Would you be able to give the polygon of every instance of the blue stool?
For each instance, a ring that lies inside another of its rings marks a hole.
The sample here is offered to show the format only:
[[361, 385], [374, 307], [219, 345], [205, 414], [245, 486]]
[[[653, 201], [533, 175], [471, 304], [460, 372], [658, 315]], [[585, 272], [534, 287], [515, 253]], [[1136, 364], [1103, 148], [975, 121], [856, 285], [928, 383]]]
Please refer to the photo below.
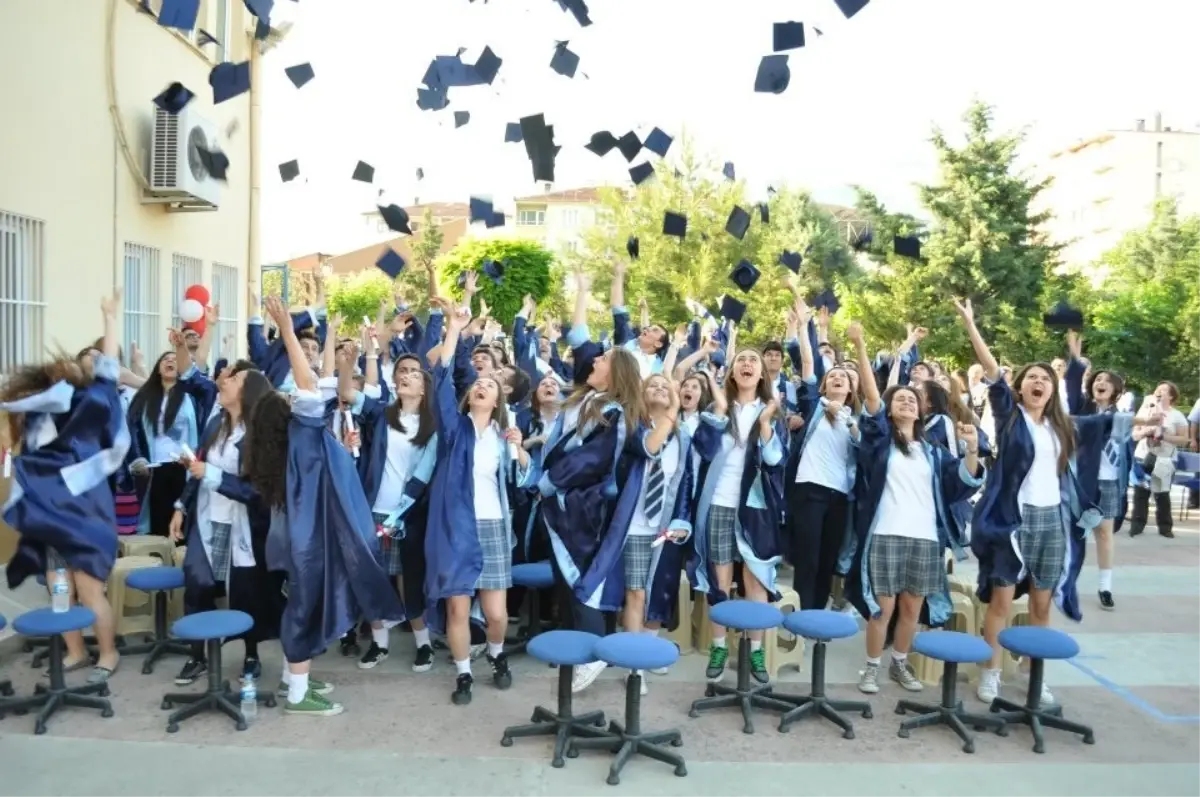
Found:
[[[207, 710], [216, 710], [226, 714], [235, 721], [237, 730], [246, 731], [247, 723], [240, 709], [240, 697], [233, 693], [228, 682], [222, 680], [221, 647], [224, 639], [242, 635], [253, 627], [253, 618], [244, 612], [228, 610], [214, 610], [188, 615], [175, 622], [172, 629], [175, 636], [181, 639], [206, 643], [208, 666], [208, 689], [203, 693], [169, 693], [164, 696], [161, 706], [162, 710], [171, 710], [176, 703], [186, 705], [168, 717], [167, 733], [178, 732], [180, 722]], [[257, 692], [259, 702], [270, 708], [275, 706], [275, 690], [259, 688]]]
[[616, 754], [607, 779], [609, 785], [619, 785], [621, 771], [632, 756], [637, 753], [675, 766], [675, 776], [686, 776], [687, 772], [683, 757], [662, 746], [665, 742], [677, 748], [683, 744], [680, 731], [674, 729], [665, 731], [645, 732], [641, 729], [640, 714], [642, 676], [641, 671], [667, 667], [676, 662], [679, 656], [678, 648], [673, 642], [639, 633], [621, 632], [601, 638], [594, 646], [593, 657], [612, 666], [626, 668], [633, 671], [626, 682], [626, 708], [624, 725], [614, 720], [609, 725], [608, 732], [599, 738], [573, 738], [568, 742], [567, 757], [575, 757], [579, 749], [602, 749]]
[[806, 610], [789, 613], [783, 623], [784, 628], [796, 635], [813, 642], [811, 687], [809, 696], [776, 695], [779, 699], [795, 706], [781, 717], [779, 732], [787, 732], [791, 724], [808, 715], [820, 715], [841, 728], [845, 739], [855, 738], [852, 722], [838, 712], [847, 711], [860, 712], [863, 718], [869, 719], [873, 716], [870, 704], [865, 701], [831, 699], [825, 695], [825, 667], [827, 643], [832, 640], [852, 637], [858, 632], [858, 625], [854, 618], [841, 612], [826, 610]]
[[752, 706], [785, 712], [792, 708], [792, 704], [780, 700], [772, 695], [772, 687], [768, 684], [751, 684], [749, 631], [776, 628], [783, 622], [784, 614], [771, 604], [742, 600], [727, 600], [710, 607], [711, 622], [742, 632], [738, 648], [737, 687], [731, 687], [715, 682], [707, 683], [705, 697], [693, 702], [688, 716], [698, 718], [699, 712], [710, 709], [740, 706], [744, 723], [743, 732], [753, 734]]
[[[519, 631], [516, 639], [511, 642], [506, 642], [506, 652], [511, 655], [527, 652], [527, 648], [531, 640], [542, 632], [541, 609], [539, 591], [554, 586], [555, 581], [552, 567], [548, 561], [518, 564], [511, 567], [513, 587], [525, 587], [529, 606], [529, 623], [523, 632]], [[542, 659], [554, 665], [554, 660]]]
[[0, 706], [0, 714], [7, 712], [22, 713], [27, 709], [41, 707], [35, 722], [35, 734], [45, 734], [47, 721], [60, 707], [67, 706], [100, 709], [102, 718], [113, 717], [111, 702], [105, 698], [110, 694], [107, 682], [93, 683], [72, 687], [66, 687], [63, 664], [65, 647], [61, 634], [82, 630], [94, 624], [95, 614], [88, 608], [76, 605], [64, 612], [55, 612], [49, 607], [34, 610], [17, 617], [13, 624], [14, 630], [26, 637], [45, 637], [49, 639], [48, 655], [49, 661], [49, 687], [41, 683], [36, 685], [34, 695], [24, 698], [6, 699]]
[[991, 728], [1000, 736], [1007, 736], [1005, 720], [999, 718], [975, 714], [964, 711], [961, 701], [957, 699], [957, 669], [960, 664], [986, 663], [992, 656], [992, 649], [985, 640], [965, 633], [950, 631], [918, 632], [913, 643], [913, 651], [934, 660], [942, 661], [944, 665], [942, 680], [942, 699], [940, 705], [923, 703], [902, 699], [897, 704], [895, 713], [903, 715], [908, 711], [921, 715], [901, 722], [897, 736], [907, 739], [912, 729], [937, 725], [948, 725], [963, 741], [963, 752], [970, 754], [975, 752], [974, 739], [964, 726], [969, 723], [977, 730]]
[[1069, 635], [1051, 628], [1032, 626], [1019, 626], [1000, 631], [998, 643], [1009, 652], [1031, 659], [1028, 693], [1024, 706], [997, 696], [991, 704], [991, 712], [999, 714], [1005, 722], [1029, 725], [1034, 739], [1033, 752], [1045, 753], [1043, 726], [1079, 734], [1085, 744], [1095, 744], [1093, 728], [1063, 719], [1061, 706], [1040, 707], [1040, 698], [1043, 685], [1045, 660], [1063, 660], [1072, 658], [1079, 653], [1078, 643]]
[[125, 646], [123, 653], [131, 655], [148, 654], [142, 665], [142, 674], [151, 674], [158, 659], [168, 653], [188, 656], [191, 652], [190, 647], [182, 642], [170, 638], [167, 628], [167, 592], [184, 587], [184, 575], [181, 568], [173, 567], [153, 566], [134, 570], [128, 574], [126, 581], [128, 587], [153, 594], [155, 631], [153, 637], [147, 637], [144, 643]]
[[[13, 695], [13, 689], [9, 680], [0, 680], [0, 696], [9, 697]], [[6, 618], [0, 613], [0, 630], [3, 630], [7, 624]], [[0, 718], [4, 717], [2, 711], [3, 707], [0, 703]]]
[[605, 721], [603, 711], [593, 711], [577, 716], [573, 714], [572, 695], [572, 683], [574, 667], [596, 661], [593, 649], [600, 638], [592, 634], [570, 630], [552, 630], [529, 639], [526, 651], [530, 656], [558, 667], [558, 700], [557, 713], [537, 705], [534, 709], [530, 724], [506, 727], [501, 740], [501, 746], [511, 747], [513, 738], [548, 735], [556, 736], [551, 766], [560, 768], [564, 765], [563, 756], [570, 739], [579, 736], [587, 738], [607, 736], [602, 729]]

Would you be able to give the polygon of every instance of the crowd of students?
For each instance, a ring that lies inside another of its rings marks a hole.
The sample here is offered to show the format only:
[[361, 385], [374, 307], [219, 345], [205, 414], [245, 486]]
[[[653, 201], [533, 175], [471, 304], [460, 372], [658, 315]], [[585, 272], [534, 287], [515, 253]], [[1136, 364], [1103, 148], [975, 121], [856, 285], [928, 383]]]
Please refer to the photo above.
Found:
[[[332, 646], [367, 670], [388, 659], [395, 625], [412, 630], [414, 672], [432, 669], [436, 643], [448, 646], [455, 669], [452, 703], [472, 701], [474, 657], [484, 656], [497, 689], [513, 683], [503, 641], [522, 597], [511, 581], [513, 563], [549, 560], [556, 577], [550, 612], [560, 625], [603, 635], [618, 621], [626, 631], [654, 634], [671, 621], [682, 573], [706, 600], [778, 601], [777, 574], [787, 564], [803, 609], [828, 606], [835, 577], [844, 577], [845, 596], [867, 622], [861, 691], [879, 691], [885, 646], [891, 649], [885, 676], [911, 692], [922, 688], [906, 658], [919, 622], [940, 626], [950, 615], [946, 557], [978, 559], [980, 596], [989, 605], [983, 633], [996, 652], [978, 687], [980, 700], [992, 700], [1000, 690], [998, 635], [1015, 596], [1028, 593], [1031, 623], [1048, 625], [1053, 604], [1075, 621], [1083, 615], [1077, 582], [1089, 534], [1095, 536], [1100, 568], [1098, 605], [1113, 610], [1113, 543], [1132, 484], [1131, 536], [1143, 533], [1153, 495], [1159, 534], [1172, 537], [1169, 497], [1175, 449], [1190, 442], [1176, 386], [1162, 382], [1136, 413], [1119, 409], [1126, 394], [1120, 374], [1088, 364], [1073, 332], [1066, 361], [1001, 368], [976, 327], [971, 302], [955, 303], [978, 363], [959, 375], [919, 356], [924, 330], [916, 326], [898, 350], [870, 356], [861, 325], [849, 323], [844, 358], [830, 342], [828, 307], [812, 312], [797, 290], [780, 339], [757, 348], [739, 345], [737, 324], [689, 301], [694, 321], [673, 333], [653, 322], [644, 300], [636, 327], [624, 301], [624, 263], [614, 263], [611, 340], [594, 340], [587, 323], [590, 281], [580, 272], [573, 319], [565, 333], [527, 298], [505, 337], [476, 294], [475, 275], [468, 275], [461, 303], [442, 298], [433, 279], [423, 325], [402, 303], [384, 303], [357, 338], [337, 337], [345, 320], [327, 315], [319, 288], [315, 307], [292, 313], [274, 296], [248, 325], [248, 358], [208, 364], [212, 333], [170, 331], [170, 348], [143, 374], [137, 356], [123, 369], [116, 334], [120, 295], [102, 302], [104, 334], [92, 347], [8, 374], [0, 391], [14, 484], [3, 515], [21, 537], [8, 571], [10, 584], [66, 566], [74, 599], [95, 611], [100, 658], [92, 663], [78, 634], [67, 636], [67, 666], [105, 681], [120, 664], [104, 587], [116, 557], [119, 532], [168, 535], [185, 546], [186, 612], [211, 610], [220, 596], [256, 621], [245, 637], [245, 671], [261, 677], [258, 643], [279, 638], [285, 658], [279, 688], [290, 714], [326, 716], [343, 710], [328, 697], [334, 686], [309, 676], [310, 661]], [[714, 623], [706, 677], [720, 680], [729, 658], [725, 630]], [[206, 674], [204, 651], [197, 646], [176, 679], [186, 685]], [[752, 676], [768, 681], [761, 634], [750, 635]], [[605, 664], [577, 667], [573, 689], [586, 689]], [[359, 626], [369, 627], [370, 645], [359, 647]]]

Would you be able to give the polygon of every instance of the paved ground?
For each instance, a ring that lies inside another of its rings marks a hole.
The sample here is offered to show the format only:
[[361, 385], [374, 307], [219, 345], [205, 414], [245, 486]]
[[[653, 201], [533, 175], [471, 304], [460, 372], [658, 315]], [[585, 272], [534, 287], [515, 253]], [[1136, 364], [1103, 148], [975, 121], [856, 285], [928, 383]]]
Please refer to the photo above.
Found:
[[[980, 733], [975, 756], [966, 756], [948, 730], [917, 731], [907, 741], [896, 738], [898, 686], [888, 685], [874, 699], [875, 719], [856, 719], [857, 739], [844, 741], [830, 726], [807, 720], [783, 736], [765, 715], [753, 736], [744, 735], [736, 711], [687, 718], [688, 704], [703, 692], [702, 657], [686, 655], [668, 676], [652, 677], [643, 720], [645, 727], [683, 729], [689, 777], [675, 778], [670, 767], [643, 759], [630, 763], [618, 788], [605, 786], [606, 754], [585, 754], [558, 771], [548, 765], [549, 741], [520, 740], [510, 749], [498, 745], [503, 726], [525, 722], [533, 704], [552, 705], [555, 671], [523, 658], [516, 660], [514, 688], [498, 693], [484, 677], [469, 708], [451, 707], [452, 666], [442, 661], [429, 673], [415, 676], [408, 668], [409, 637], [396, 635], [391, 661], [365, 674], [334, 653], [315, 662], [315, 673], [335, 683], [347, 713], [332, 719], [299, 719], [264, 710], [250, 730], [237, 734], [226, 720], [212, 714], [186, 722], [178, 734], [168, 735], [159, 702], [180, 662], [169, 658], [152, 676], [142, 676], [136, 660], [128, 661], [112, 681], [115, 717], [106, 721], [93, 712], [70, 710], [55, 717], [46, 736], [32, 736], [32, 718], [10, 716], [0, 724], [0, 794], [287, 794], [294, 795], [385, 794], [720, 794], [751, 793], [1011, 795], [1200, 794], [1200, 573], [1200, 539], [1194, 517], [1169, 541], [1150, 531], [1136, 540], [1118, 537], [1117, 612], [1101, 613], [1095, 598], [1096, 569], [1087, 567], [1081, 579], [1085, 621], [1072, 629], [1084, 652], [1074, 661], [1048, 666], [1048, 679], [1067, 714], [1096, 728], [1095, 746], [1051, 731], [1044, 756], [1031, 753], [1029, 731], [1015, 728], [1006, 739]], [[863, 653], [861, 638], [832, 645], [828, 665], [831, 693], [852, 696]], [[578, 700], [580, 708], [601, 708], [617, 718], [624, 712], [620, 675], [609, 673]], [[0, 644], [0, 671], [21, 693], [31, 690], [38, 676], [12, 642]], [[806, 692], [807, 668], [780, 673], [781, 690]], [[12, 617], [14, 596], [0, 594], [0, 610]], [[279, 666], [277, 647], [265, 655], [271, 673]], [[1020, 679], [1004, 692], [1023, 697]]]

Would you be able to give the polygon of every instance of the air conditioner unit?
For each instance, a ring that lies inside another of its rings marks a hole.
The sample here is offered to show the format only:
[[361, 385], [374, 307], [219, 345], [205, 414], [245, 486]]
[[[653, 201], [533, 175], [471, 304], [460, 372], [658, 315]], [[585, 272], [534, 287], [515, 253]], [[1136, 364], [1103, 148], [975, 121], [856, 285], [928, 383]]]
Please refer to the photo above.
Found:
[[150, 152], [149, 174], [150, 190], [143, 199], [143, 203], [168, 204], [175, 210], [217, 210], [222, 186], [211, 176], [201, 161], [197, 149], [202, 148], [211, 152], [220, 149], [217, 128], [187, 107], [176, 114], [169, 113], [154, 105], [153, 110], [153, 128]]

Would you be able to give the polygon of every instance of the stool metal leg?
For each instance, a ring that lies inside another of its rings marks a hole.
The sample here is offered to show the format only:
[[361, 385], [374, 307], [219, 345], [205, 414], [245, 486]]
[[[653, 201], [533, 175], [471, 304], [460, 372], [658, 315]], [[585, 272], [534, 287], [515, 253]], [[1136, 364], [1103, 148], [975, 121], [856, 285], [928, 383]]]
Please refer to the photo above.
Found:
[[148, 636], [144, 642], [126, 646], [122, 652], [127, 655], [147, 654], [142, 665], [142, 674], [152, 674], [156, 663], [163, 656], [169, 653], [180, 655], [189, 656], [191, 652], [190, 646], [181, 640], [171, 639], [167, 628], [168, 606], [168, 596], [166, 591], [158, 590], [154, 592], [154, 617], [155, 631], [152, 637]]
[[40, 735], [46, 732], [48, 719], [61, 708], [68, 706], [100, 709], [102, 718], [110, 718], [114, 714], [110, 701], [106, 699], [110, 692], [107, 682], [93, 683], [72, 687], [66, 686], [63, 660], [65, 656], [65, 644], [61, 636], [53, 636], [48, 639], [47, 654], [49, 661], [49, 684], [36, 684], [34, 695], [24, 698], [5, 700], [0, 704], [0, 715], [7, 712], [24, 713], [30, 709], [39, 709], [35, 719], [34, 733]]
[[965, 726], [969, 724], [977, 730], [991, 729], [1001, 736], [1007, 735], [1005, 721], [999, 718], [966, 712], [957, 697], [957, 662], [945, 662], [942, 680], [942, 698], [940, 704], [928, 704], [905, 699], [898, 701], [895, 712], [902, 715], [910, 712], [919, 715], [901, 722], [897, 734], [901, 738], [908, 738], [911, 730], [938, 725], [946, 725], [963, 741], [962, 750], [971, 755], [975, 750], [974, 739]]
[[574, 738], [592, 739], [610, 737], [603, 729], [605, 722], [604, 711], [593, 711], [580, 715], [573, 714], [573, 698], [571, 690], [574, 667], [563, 666], [559, 668], [558, 693], [558, 714], [540, 706], [534, 708], [530, 724], [506, 727], [500, 742], [505, 747], [511, 746], [514, 738], [554, 735], [555, 739], [552, 766], [558, 768], [564, 767], [564, 754], [571, 758], [576, 757], [578, 753], [569, 746]]
[[752, 711], [754, 707], [784, 712], [793, 709], [793, 704], [783, 700], [773, 693], [771, 684], [750, 684], [750, 646], [748, 633], [742, 630], [738, 653], [736, 687], [731, 687], [718, 683], [709, 683], [706, 687], [706, 697], [694, 701], [689, 712], [689, 717], [696, 718], [701, 711], [736, 706], [740, 707], [743, 719], [743, 733], [754, 734]]
[[[235, 722], [235, 726], [238, 731], [245, 731], [248, 726], [245, 718], [240, 709], [240, 701], [231, 690], [229, 682], [223, 680], [221, 652], [222, 640], [213, 639], [206, 642], [208, 660], [209, 664], [208, 685], [206, 691], [201, 693], [169, 693], [164, 696], [161, 707], [165, 710], [170, 710], [176, 704], [184, 704], [184, 708], [179, 709], [168, 717], [167, 729], [168, 733], [178, 732], [180, 722], [209, 710], [215, 710], [225, 714]], [[270, 690], [264, 698], [259, 698], [268, 708], [275, 704], [274, 691]]]
[[1080, 735], [1084, 744], [1095, 744], [1093, 728], [1062, 718], [1062, 706], [1049, 706], [1042, 708], [1039, 702], [1044, 681], [1044, 671], [1045, 661], [1041, 659], [1031, 659], [1029, 686], [1026, 702], [1022, 705], [998, 696], [991, 704], [990, 711], [1005, 723], [1024, 724], [1029, 726], [1034, 739], [1033, 749], [1035, 753], [1042, 754], [1045, 750], [1044, 727], [1066, 731]]
[[823, 717], [841, 728], [845, 739], [854, 739], [855, 735], [852, 722], [839, 712], [846, 711], [859, 712], [863, 718], [870, 719], [873, 715], [871, 705], [865, 701], [828, 698], [825, 693], [825, 668], [827, 642], [820, 640], [814, 640], [812, 663], [812, 676], [810, 694], [806, 696], [776, 695], [779, 700], [786, 702], [788, 708], [781, 718], [779, 728], [780, 733], [787, 732], [792, 724], [805, 717], [812, 715]]

